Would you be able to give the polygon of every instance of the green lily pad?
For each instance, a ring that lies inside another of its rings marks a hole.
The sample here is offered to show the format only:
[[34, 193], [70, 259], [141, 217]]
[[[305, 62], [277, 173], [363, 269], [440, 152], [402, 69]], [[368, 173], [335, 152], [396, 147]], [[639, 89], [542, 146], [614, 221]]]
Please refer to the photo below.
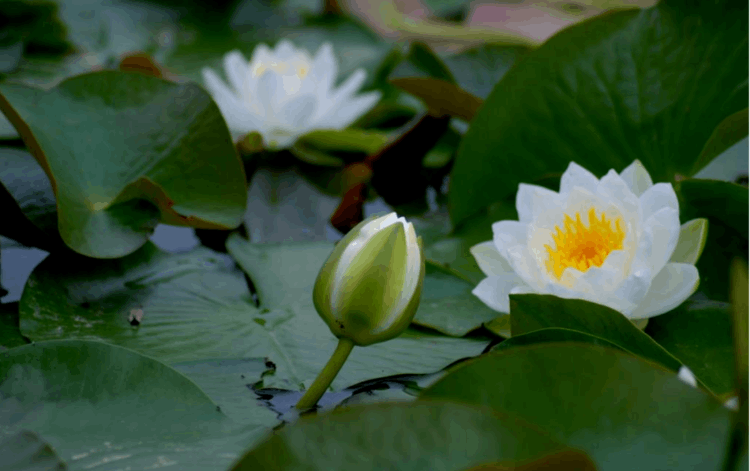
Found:
[[235, 228], [240, 222], [245, 208], [246, 188], [243, 168], [219, 110], [204, 90], [193, 84], [178, 84], [134, 73], [103, 71], [74, 77], [47, 91], [16, 84], [0, 83], [0, 110], [8, 116], [50, 179], [57, 201], [59, 231], [65, 243], [78, 252], [92, 257], [111, 258], [131, 253], [144, 244], [158, 222], [206, 228]]
[[[53, 254], [35, 269], [28, 282], [19, 305], [21, 332], [34, 341], [62, 338], [84, 338], [100, 340], [127, 347], [169, 363], [225, 359], [266, 358], [275, 366], [275, 374], [264, 376], [262, 386], [297, 390], [312, 382], [335, 348], [336, 339], [315, 311], [312, 302], [312, 286], [319, 270], [333, 246], [329, 243], [254, 246], [232, 236], [227, 247], [249, 273], [261, 301], [260, 308], [254, 304], [243, 275], [238, 270], [228, 270], [219, 255], [205, 249], [183, 254], [164, 254], [150, 244], [130, 256], [117, 260], [74, 260]], [[430, 373], [443, 368], [456, 360], [480, 354], [488, 342], [480, 339], [455, 339], [423, 332], [409, 331], [397, 339], [369, 347], [355, 349], [332, 386], [338, 389], [376, 377], [406, 373]], [[134, 326], [133, 316], [142, 316]]]
[[561, 328], [544, 328], [524, 334], [514, 336], [503, 341], [491, 348], [491, 351], [504, 351], [512, 348], [543, 343], [558, 343], [567, 342], [584, 343], [627, 351], [618, 345], [603, 338], [592, 335], [576, 330]]
[[269, 429], [262, 424], [238, 424], [217, 410], [217, 405], [191, 381], [166, 365], [127, 349], [99, 342], [74, 340], [62, 340], [32, 344], [0, 353], [0, 377], [4, 378], [0, 388], [0, 430], [6, 434], [26, 429], [39, 433], [74, 469], [86, 469], [115, 461], [119, 467], [144, 468], [150, 466], [172, 464], [186, 470], [225, 469], [248, 443], [261, 438]]
[[725, 441], [729, 432], [730, 412], [717, 401], [702, 392], [683, 383], [674, 372], [663, 370], [652, 363], [617, 350], [586, 344], [543, 344], [494, 352], [459, 366], [424, 392], [418, 401], [445, 400], [490, 407], [499, 413], [517, 417], [535, 425], [562, 443], [587, 453], [600, 471], [686, 469], [719, 470], [723, 459]]
[[517, 61], [521, 59], [530, 49], [524, 46], [503, 46], [491, 44], [486, 44], [443, 58], [444, 62], [455, 78], [457, 84], [465, 91], [483, 100], [487, 97], [495, 86]]
[[0, 304], [0, 351], [11, 348], [27, 344], [28, 343], [21, 333], [19, 325], [18, 303], [9, 303], [7, 304]]
[[[274, 376], [263, 380], [266, 387], [278, 384], [292, 375], [280, 376], [279, 367], [298, 372], [292, 378], [298, 382], [285, 385], [296, 390], [299, 383], [313, 379], [335, 348], [336, 339], [314, 309], [312, 301], [312, 290], [319, 270], [333, 249], [333, 244], [327, 242], [286, 244], [252, 244], [234, 234], [227, 242], [228, 251], [253, 281], [260, 302], [261, 312], [270, 318], [267, 324], [278, 325], [273, 332], [274, 348], [284, 356], [268, 355], [278, 368]], [[401, 336], [389, 341], [365, 347], [356, 347], [332, 385], [336, 389], [375, 377], [408, 373], [430, 373], [441, 369], [459, 359], [480, 354], [487, 344], [487, 340], [451, 338], [408, 328]], [[281, 365], [273, 358], [285, 359]]]
[[619, 312], [605, 306], [577, 299], [565, 299], [550, 295], [523, 294], [510, 295], [511, 316], [511, 331], [514, 336], [545, 328], [558, 327], [570, 329], [590, 334], [611, 342], [627, 351], [676, 371], [680, 368], [681, 363], [662, 347]]
[[57, 230], [57, 212], [55, 196], [49, 181], [43, 169], [29, 153], [22, 149], [0, 148], [0, 197], [3, 203], [5, 223], [0, 227], [1, 234], [27, 245], [38, 247], [50, 251], [55, 247], [55, 243], [61, 244]]
[[732, 338], [730, 306], [726, 303], [711, 301], [691, 301], [672, 311], [650, 319], [646, 331], [652, 338], [689, 368], [699, 380], [717, 395], [724, 395], [733, 392], [735, 387], [734, 368], [734, 355]]
[[419, 404], [382, 404], [354, 407], [311, 418], [304, 418], [295, 424], [286, 427], [249, 452], [233, 467], [232, 471], [249, 470], [380, 470], [384, 469], [415, 470], [445, 470], [462, 469], [493, 461], [525, 461], [563, 448], [538, 431], [513, 418], [499, 417], [485, 409], [467, 407], [459, 404], [432, 402]]
[[516, 64], [494, 88], [470, 126], [459, 150], [452, 173], [450, 192], [452, 221], [459, 223], [496, 201], [500, 201], [516, 192], [519, 182], [529, 183], [548, 173], [562, 172], [572, 160], [600, 176], [612, 169], [620, 171], [637, 159], [645, 165], [654, 181], [673, 181], [677, 174], [688, 176], [699, 169], [694, 166], [715, 128], [727, 117], [747, 107], [748, 46], [745, 19], [748, 5], [723, 1], [719, 4], [693, 3], [666, 0], [649, 9], [619, 11], [589, 19], [562, 30]]
[[748, 109], [746, 108], [725, 118], [716, 128], [706, 143], [699, 157], [696, 162], [694, 174], [705, 166], [718, 156], [748, 135]]
[[247, 424], [262, 424], [270, 428], [277, 425], [278, 421], [275, 413], [264, 407], [259, 407], [257, 397], [252, 388], [254, 384], [260, 382], [264, 374], [268, 373], [269, 368], [263, 359], [243, 358], [235, 359], [212, 359], [175, 363], [172, 367], [189, 378], [218, 405], [223, 413], [238, 423]]
[[426, 272], [420, 304], [412, 323], [432, 328], [448, 335], [460, 337], [490, 321], [497, 317], [497, 313], [489, 308], [471, 293], [474, 285], [460, 278], [449, 270], [428, 262], [426, 266]]
[[63, 471], [67, 469], [64, 461], [56, 454], [55, 450], [36, 433], [26, 430], [22, 430], [17, 433], [0, 438], [0, 465], [4, 470], [21, 471]]
[[677, 194], [680, 199], [680, 217], [683, 222], [696, 218], [706, 218], [709, 223], [708, 233], [703, 254], [696, 264], [701, 279], [699, 289], [710, 299], [718, 301], [729, 301], [729, 276], [731, 260], [737, 256], [748, 258], [748, 188], [740, 185], [716, 180], [688, 179], [677, 184]]

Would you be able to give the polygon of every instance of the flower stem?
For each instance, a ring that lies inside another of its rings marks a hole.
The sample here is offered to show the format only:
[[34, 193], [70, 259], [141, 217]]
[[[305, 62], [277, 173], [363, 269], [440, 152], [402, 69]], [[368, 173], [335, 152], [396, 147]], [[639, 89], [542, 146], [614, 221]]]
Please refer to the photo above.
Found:
[[354, 347], [353, 341], [346, 338], [340, 338], [337, 347], [329, 360], [310, 387], [297, 404], [296, 408], [300, 410], [308, 410], [315, 406], [324, 393], [328, 388], [340, 370]]

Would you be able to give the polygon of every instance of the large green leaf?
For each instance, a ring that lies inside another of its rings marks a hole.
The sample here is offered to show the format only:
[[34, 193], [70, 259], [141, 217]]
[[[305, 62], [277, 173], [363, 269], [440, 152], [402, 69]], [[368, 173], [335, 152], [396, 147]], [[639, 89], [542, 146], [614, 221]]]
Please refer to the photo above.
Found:
[[4, 223], [0, 228], [0, 233], [24, 244], [50, 250], [57, 244], [62, 245], [57, 230], [57, 213], [55, 196], [49, 181], [43, 169], [29, 153], [20, 149], [4, 147], [0, 149], [0, 197], [4, 210]]
[[571, 342], [592, 344], [627, 351], [621, 347], [609, 341], [599, 337], [575, 330], [562, 328], [544, 328], [524, 334], [517, 335], [507, 339], [492, 347], [490, 351], [501, 351], [522, 346], [544, 343], [554, 343]]
[[[117, 260], [74, 260], [53, 254], [32, 272], [20, 303], [21, 332], [34, 341], [58, 338], [85, 338], [98, 339], [131, 348], [169, 363], [221, 359], [266, 358], [275, 365], [275, 374], [263, 377], [263, 386], [298, 390], [312, 382], [335, 348], [336, 339], [316, 313], [312, 304], [312, 287], [319, 269], [333, 247], [330, 243], [252, 246], [238, 238], [230, 238], [229, 249], [249, 273], [261, 301], [260, 307], [255, 307], [242, 272], [226, 270], [218, 255], [205, 249], [178, 255], [162, 254], [150, 244], [130, 256]], [[480, 354], [488, 342], [477, 339], [457, 339], [411, 330], [398, 339], [368, 347], [355, 349], [333, 385], [337, 389], [376, 377], [406, 373], [432, 373], [459, 359]], [[128, 319], [140, 309], [143, 314], [139, 324], [134, 326]]]
[[486, 409], [466, 407], [458, 404], [433, 402], [420, 404], [396, 404], [353, 407], [308, 419], [304, 418], [294, 425], [286, 427], [243, 457], [232, 470], [380, 470], [384, 469], [413, 470], [458, 470], [493, 461], [524, 461], [562, 448], [545, 435], [515, 419], [496, 416]]
[[737, 184], [714, 180], [688, 179], [677, 184], [677, 194], [680, 199], [680, 217], [683, 222], [696, 218], [707, 218], [709, 222], [708, 235], [703, 254], [696, 264], [701, 278], [699, 289], [710, 299], [720, 301], [729, 301], [729, 274], [731, 260], [737, 256], [748, 258], [748, 188]]
[[695, 164], [695, 170], [693, 174], [704, 167], [714, 159], [721, 154], [748, 135], [748, 109], [746, 108], [727, 117], [717, 126], [705, 145], [700, 155]]
[[22, 430], [17, 433], [0, 438], [0, 466], [7, 471], [63, 471], [67, 469], [64, 461], [59, 458], [54, 449], [37, 434], [27, 430]]
[[28, 343], [21, 334], [19, 324], [18, 303], [9, 303], [7, 304], [0, 304], [0, 351], [11, 348], [27, 344]]
[[710, 301], [691, 301], [670, 312], [650, 319], [646, 331], [650, 336], [691, 370], [710, 390], [719, 395], [727, 394], [734, 391], [734, 356], [731, 325], [730, 306], [726, 303]]
[[730, 413], [718, 402], [680, 381], [675, 373], [658, 368], [652, 363], [617, 350], [585, 344], [545, 344], [517, 348], [487, 355], [459, 366], [423, 393], [419, 400], [450, 400], [490, 407], [500, 413], [515, 416], [536, 425], [561, 442], [588, 453], [601, 471], [686, 469], [719, 470], [724, 444], [728, 434]]
[[246, 191], [244, 171], [221, 113], [205, 91], [193, 84], [177, 84], [140, 74], [106, 71], [86, 74], [69, 79], [48, 92], [22, 85], [0, 84], [0, 110], [8, 116], [50, 179], [57, 200], [59, 232], [67, 245], [85, 255], [104, 258], [123, 256], [143, 245], [158, 222], [207, 228], [233, 228], [239, 224], [245, 207]]
[[0, 353], [0, 378], [4, 379], [0, 387], [0, 430], [6, 434], [20, 430], [31, 430], [43, 436], [69, 464], [72, 469], [88, 469], [113, 461], [121, 468], [143, 469], [149, 466], [172, 464], [184, 470], [226, 469], [239, 451], [249, 443], [260, 438], [268, 429], [261, 423], [236, 423], [218, 411], [216, 404], [191, 381], [166, 365], [127, 349], [98, 342], [74, 340], [63, 340], [36, 343]]
[[267, 373], [269, 368], [263, 359], [240, 358], [236, 359], [225, 359], [189, 361], [172, 364], [173, 368], [185, 375], [198, 385], [220, 408], [222, 412], [235, 421], [244, 424], [261, 424], [271, 427], [277, 424], [276, 414], [270, 410], [263, 407], [258, 407], [258, 399], [252, 388], [254, 384], [260, 382], [263, 375]]
[[570, 329], [590, 334], [611, 342], [629, 352], [660, 364], [675, 371], [679, 369], [681, 365], [679, 361], [619, 312], [605, 306], [577, 299], [565, 299], [550, 295], [523, 294], [525, 295], [510, 295], [511, 314], [511, 331], [514, 336], [545, 328], [558, 327]]
[[471, 124], [457, 156], [451, 179], [451, 218], [457, 223], [495, 202], [515, 193], [520, 182], [529, 182], [548, 173], [562, 172], [572, 160], [600, 176], [613, 168], [619, 172], [636, 159], [641, 160], [655, 181], [672, 180], [678, 174], [690, 176], [703, 148], [716, 127], [728, 116], [747, 107], [748, 45], [746, 3], [723, 1], [718, 4], [692, 3], [666, 0], [649, 9], [614, 12], [584, 21], [561, 31], [537, 49], [529, 53], [508, 72], [494, 89]]
[[471, 293], [474, 286], [460, 278], [450, 271], [432, 263], [427, 263], [421, 301], [413, 322], [417, 324], [432, 328], [449, 335], [460, 337], [477, 328], [497, 317], [498, 313], [489, 308]]
[[[286, 244], [251, 244], [236, 234], [227, 241], [227, 249], [253, 281], [261, 306], [261, 312], [266, 316], [276, 315], [289, 320], [274, 330], [274, 351], [278, 349], [284, 358], [291, 360], [297, 382], [287, 386], [296, 389], [299, 382], [308, 381], [316, 375], [335, 348], [336, 339], [315, 311], [312, 302], [312, 290], [319, 270], [334, 247], [329, 242]], [[479, 354], [487, 344], [486, 340], [451, 338], [411, 329], [397, 338], [380, 344], [355, 348], [333, 384], [337, 388], [377, 376], [405, 373], [429, 373], [440, 369], [458, 359]], [[272, 384], [283, 379], [272, 377], [263, 384]], [[284, 321], [268, 321], [274, 324]]]
[[455, 78], [458, 85], [464, 90], [484, 100], [490, 93], [493, 88], [508, 71], [514, 63], [530, 50], [524, 46], [503, 46], [491, 44], [485, 44], [444, 58], [444, 62]]

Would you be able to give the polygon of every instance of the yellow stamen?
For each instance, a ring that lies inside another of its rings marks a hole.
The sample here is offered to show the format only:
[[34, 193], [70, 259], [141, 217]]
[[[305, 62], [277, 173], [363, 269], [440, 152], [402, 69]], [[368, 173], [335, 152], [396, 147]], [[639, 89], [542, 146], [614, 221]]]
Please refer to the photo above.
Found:
[[553, 236], [555, 248], [545, 245], [549, 255], [546, 265], [548, 271], [559, 280], [567, 267], [575, 268], [582, 272], [587, 271], [592, 265], [601, 266], [608, 255], [613, 251], [622, 249], [625, 236], [625, 232], [620, 218], [614, 221], [614, 228], [602, 212], [601, 219], [597, 218], [595, 209], [591, 208], [588, 214], [588, 228], [582, 223], [580, 213], [575, 212], [575, 220], [566, 214], [563, 229], [555, 225], [556, 232]]

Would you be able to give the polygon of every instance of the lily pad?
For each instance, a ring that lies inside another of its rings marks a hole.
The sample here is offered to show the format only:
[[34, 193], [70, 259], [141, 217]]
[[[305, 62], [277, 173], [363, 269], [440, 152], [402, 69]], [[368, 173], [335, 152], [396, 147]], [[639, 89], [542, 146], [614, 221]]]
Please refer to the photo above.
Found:
[[4, 470], [21, 471], [63, 471], [67, 469], [64, 461], [55, 453], [54, 449], [37, 434], [27, 430], [22, 430], [16, 433], [0, 438], [0, 465]]
[[733, 392], [735, 388], [734, 367], [734, 352], [733, 348], [730, 304], [712, 301], [690, 301], [673, 311], [650, 319], [646, 331], [652, 338], [689, 368], [711, 391], [718, 395], [723, 395]]
[[[275, 343], [273, 350], [283, 353], [284, 362], [295, 374], [298, 383], [291, 386], [296, 389], [299, 382], [306, 382], [315, 377], [335, 348], [336, 339], [314, 309], [312, 301], [312, 291], [318, 271], [332, 251], [334, 245], [329, 242], [285, 244], [252, 244], [234, 234], [227, 242], [228, 251], [253, 281], [260, 303], [261, 312], [270, 317], [266, 326], [275, 325], [273, 336]], [[365, 347], [355, 348], [333, 384], [335, 389], [374, 377], [411, 373], [430, 373], [443, 368], [456, 360], [480, 354], [488, 342], [481, 339], [451, 338], [409, 328], [402, 336], [389, 341]], [[279, 378], [279, 368], [285, 365], [277, 363], [277, 373], [263, 382], [265, 386], [277, 384], [285, 378]]]
[[676, 371], [680, 368], [681, 363], [662, 347], [619, 312], [605, 306], [577, 299], [564, 299], [549, 295], [523, 294], [525, 295], [510, 295], [511, 314], [511, 331], [514, 336], [545, 328], [558, 327], [576, 330], [596, 336], [613, 343], [627, 351]]
[[563, 448], [538, 431], [513, 418], [495, 416], [487, 409], [467, 407], [459, 404], [433, 402], [418, 404], [382, 404], [354, 407], [311, 418], [304, 418], [294, 425], [286, 427], [247, 454], [233, 467], [232, 471], [249, 470], [378, 470], [384, 469], [415, 470], [449, 470], [462, 469], [493, 461], [525, 461]]
[[170, 464], [186, 470], [224, 470], [248, 443], [261, 438], [269, 430], [261, 424], [239, 425], [217, 410], [217, 406], [191, 381], [166, 365], [127, 349], [98, 342], [74, 340], [35, 343], [0, 353], [0, 377], [4, 379], [0, 387], [0, 430], [7, 433], [23, 430], [31, 430], [43, 436], [74, 469], [87, 469], [115, 461], [119, 467], [143, 468]]
[[725, 302], [729, 300], [729, 281], [730, 263], [735, 256], [748, 257], [748, 188], [737, 184], [714, 180], [690, 179], [678, 183], [677, 192], [680, 202], [680, 215], [682, 222], [695, 218], [708, 218], [708, 233], [703, 254], [696, 264], [701, 280], [699, 288], [709, 299]]
[[[335, 348], [336, 339], [315, 311], [312, 302], [312, 286], [319, 270], [332, 248], [332, 243], [309, 243], [281, 245], [252, 245], [237, 237], [229, 237], [228, 249], [249, 273], [261, 303], [256, 307], [241, 271], [228, 269], [220, 255], [205, 249], [183, 254], [164, 254], [150, 244], [133, 254], [117, 261], [75, 260], [53, 254], [35, 269], [26, 286], [20, 305], [21, 332], [34, 341], [62, 338], [96, 339], [127, 347], [169, 363], [220, 359], [267, 358], [275, 367], [275, 373], [264, 377], [260, 386], [298, 390], [311, 383]], [[332, 386], [338, 389], [372, 378], [405, 373], [432, 373], [460, 359], [480, 354], [488, 342], [480, 339], [458, 339], [417, 331], [409, 331], [400, 338], [370, 347], [355, 349]], [[134, 326], [131, 317], [140, 312], [142, 317]]]
[[599, 337], [575, 330], [562, 328], [544, 328], [524, 334], [514, 336], [505, 340], [491, 348], [491, 351], [504, 351], [512, 348], [543, 343], [558, 343], [567, 342], [584, 343], [627, 351], [621, 347], [609, 341]]
[[18, 303], [9, 303], [7, 304], [0, 304], [0, 351], [11, 348], [27, 344], [28, 343], [21, 333], [19, 325]]
[[428, 263], [425, 276], [421, 301], [413, 322], [416, 324], [432, 328], [448, 335], [460, 337], [490, 321], [497, 317], [498, 313], [489, 308], [471, 293], [474, 285], [460, 278], [448, 269]]
[[720, 403], [702, 392], [683, 383], [674, 372], [663, 370], [652, 363], [618, 350], [585, 344], [544, 344], [517, 348], [489, 354], [459, 366], [424, 392], [418, 401], [445, 400], [490, 407], [499, 413], [517, 417], [537, 426], [562, 443], [587, 453], [600, 471], [686, 469], [719, 470], [723, 461], [724, 447], [729, 430], [730, 414]]
[[452, 221], [459, 223], [496, 201], [500, 201], [516, 192], [519, 182], [530, 182], [548, 173], [562, 172], [572, 160], [601, 177], [610, 169], [620, 171], [638, 158], [645, 166], [654, 181], [673, 181], [677, 174], [688, 176], [699, 169], [694, 167], [715, 128], [727, 117], [747, 107], [748, 50], [746, 18], [748, 5], [727, 1], [717, 4], [691, 3], [666, 0], [649, 9], [618, 11], [586, 20], [562, 30], [516, 64], [495, 87], [471, 124], [460, 147], [452, 173], [450, 193]]
[[57, 212], [55, 196], [49, 181], [43, 169], [26, 150], [7, 148], [0, 148], [0, 197], [3, 203], [5, 223], [0, 227], [1, 234], [27, 245], [52, 250], [56, 244], [62, 244], [57, 231]]
[[0, 83], [0, 109], [12, 122], [49, 178], [57, 200], [59, 231], [66, 244], [78, 252], [92, 257], [111, 258], [131, 253], [144, 244], [158, 222], [204, 228], [235, 228], [240, 222], [245, 208], [246, 190], [244, 171], [218, 107], [203, 89], [193, 84], [175, 84], [164, 80], [135, 73], [104, 71], [76, 76], [47, 91], [16, 84]]

